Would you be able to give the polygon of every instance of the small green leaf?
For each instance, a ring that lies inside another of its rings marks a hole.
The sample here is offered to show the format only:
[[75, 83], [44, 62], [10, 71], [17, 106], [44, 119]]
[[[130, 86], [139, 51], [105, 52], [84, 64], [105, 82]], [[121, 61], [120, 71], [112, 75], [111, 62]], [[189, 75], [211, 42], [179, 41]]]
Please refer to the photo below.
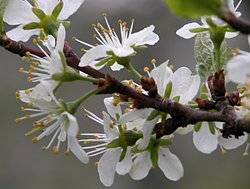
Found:
[[63, 3], [61, 0], [54, 9], [53, 8], [52, 14], [56, 19], [59, 15], [63, 7]]
[[164, 98], [167, 98], [167, 100], [170, 96], [172, 89], [172, 82], [171, 81], [167, 84], [166, 89], [164, 94]]
[[180, 100], [180, 96], [175, 96], [172, 100], [176, 101], [177, 102], [181, 101]]
[[202, 122], [197, 122], [194, 126], [194, 130], [195, 132], [199, 132], [200, 128], [201, 130]]
[[211, 41], [209, 32], [203, 32], [205, 33], [201, 33], [197, 34], [195, 41], [194, 50], [195, 59], [197, 64], [196, 66], [196, 70], [199, 75], [205, 79], [207, 79], [208, 76], [211, 75], [211, 69], [212, 71], [215, 65], [214, 50], [213, 52], [214, 46], [212, 41]]
[[34, 7], [33, 6], [32, 11], [40, 20], [41, 20], [45, 18], [46, 16], [46, 15], [41, 9]]
[[23, 28], [25, 30], [29, 30], [41, 28], [41, 25], [39, 23], [35, 22], [31, 22], [31, 23], [24, 25]]
[[215, 123], [213, 122], [208, 122], [209, 127], [210, 131], [214, 136], [215, 134]]
[[157, 110], [153, 110], [147, 119], [147, 121], [151, 121], [156, 118], [156, 117], [160, 115], [161, 112]]
[[172, 12], [178, 16], [192, 18], [199, 18], [200, 16], [213, 15], [221, 16], [222, 14], [221, 9], [222, 5], [222, 1], [220, 0], [175, 0], [165, 0], [169, 7]]
[[118, 139], [115, 139], [108, 144], [107, 147], [108, 148], [114, 148], [122, 146], [121, 145], [119, 137]]

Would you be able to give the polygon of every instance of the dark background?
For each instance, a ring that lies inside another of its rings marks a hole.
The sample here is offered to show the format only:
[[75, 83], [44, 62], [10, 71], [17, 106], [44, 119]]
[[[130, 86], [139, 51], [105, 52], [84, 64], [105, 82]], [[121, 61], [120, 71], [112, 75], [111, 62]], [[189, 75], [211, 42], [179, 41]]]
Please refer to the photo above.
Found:
[[[95, 166], [95, 162], [99, 157], [91, 160], [90, 164], [86, 165], [79, 162], [73, 155], [66, 157], [62, 153], [56, 156], [49, 150], [45, 152], [40, 151], [40, 147], [47, 144], [48, 140], [43, 140], [37, 144], [32, 144], [30, 138], [25, 138], [24, 133], [31, 129], [32, 121], [26, 121], [18, 125], [15, 122], [15, 118], [22, 115], [19, 110], [22, 105], [19, 101], [15, 100], [15, 91], [31, 87], [26, 81], [26, 76], [18, 73], [18, 68], [27, 65], [19, 57], [1, 49], [0, 54], [1, 58], [0, 81], [1, 90], [0, 94], [0, 125], [1, 129], [0, 136], [0, 189], [61, 189], [106, 188], [100, 183]], [[189, 40], [185, 40], [177, 36], [175, 32], [186, 23], [190, 22], [190, 20], [180, 19], [173, 16], [161, 0], [86, 0], [80, 10], [70, 18], [71, 22], [71, 27], [67, 33], [67, 37], [77, 53], [80, 55], [80, 49], [82, 46], [71, 41], [71, 37], [75, 36], [87, 42], [94, 44], [92, 23], [103, 22], [101, 13], [106, 12], [113, 27], [117, 27], [117, 21], [121, 18], [128, 22], [134, 17], [136, 21], [134, 31], [137, 31], [152, 24], [156, 26], [156, 32], [160, 37], [160, 41], [154, 46], [139, 52], [137, 56], [132, 60], [134, 65], [141, 71], [146, 66], [150, 66], [150, 60], [155, 57], [159, 64], [168, 59], [177, 69], [181, 66], [187, 66], [194, 71], [195, 65], [193, 54], [193, 47], [194, 39]], [[158, 168], [152, 170], [147, 178], [141, 181], [134, 181], [128, 176], [120, 176], [116, 175], [115, 182], [111, 188], [128, 189], [126, 188], [149, 189], [153, 188], [200, 189], [246, 189], [250, 188], [249, 175], [250, 163], [249, 159], [242, 156], [245, 146], [230, 152], [223, 157], [219, 149], [210, 155], [206, 155], [202, 154], [195, 149], [192, 143], [192, 134], [183, 137], [177, 136], [171, 149], [182, 161], [185, 171], [184, 177], [179, 182], [173, 182], [166, 179], [163, 174]], [[58, 96], [71, 100], [78, 97], [93, 86], [77, 82], [63, 85]], [[102, 105], [104, 96], [90, 99], [83, 105], [100, 116], [104, 106]], [[80, 110], [77, 115], [79, 119], [81, 130], [85, 132], [93, 130], [102, 130], [100, 126], [84, 117]], [[236, 39], [230, 40], [231, 47], [240, 47], [249, 52], [249, 47], [246, 36], [240, 36]], [[244, 18], [250, 18], [250, 5], [249, 1], [244, 1], [240, 8]], [[130, 78], [129, 74], [123, 72], [116, 74], [120, 80]]]

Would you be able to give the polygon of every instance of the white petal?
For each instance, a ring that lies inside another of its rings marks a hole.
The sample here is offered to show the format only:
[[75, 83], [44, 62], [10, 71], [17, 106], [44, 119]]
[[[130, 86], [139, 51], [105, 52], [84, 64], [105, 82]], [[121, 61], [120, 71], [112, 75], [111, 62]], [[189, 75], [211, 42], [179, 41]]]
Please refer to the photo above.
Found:
[[189, 29], [193, 29], [203, 27], [201, 26], [197, 23], [193, 22], [188, 24], [187, 24], [183, 26], [183, 27], [176, 31], [176, 34], [183, 38], [188, 39], [189, 39], [195, 36], [197, 34], [189, 31], [191, 30]]
[[209, 154], [215, 150], [216, 150], [218, 143], [218, 141], [217, 136], [218, 138], [217, 132], [214, 136], [210, 131], [209, 126], [207, 122], [202, 122], [202, 125], [199, 131], [197, 132], [194, 131], [193, 136], [193, 141], [195, 146], [200, 152], [204, 153]]
[[6, 35], [11, 39], [15, 41], [20, 41], [27, 42], [30, 38], [31, 36], [35, 35], [39, 35], [39, 31], [40, 32], [38, 29], [30, 30], [24, 30], [23, 27], [25, 25], [20, 25], [15, 28], [7, 32]]
[[133, 163], [131, 170], [129, 172], [130, 176], [135, 180], [140, 180], [144, 178], [148, 175], [149, 172], [152, 167], [152, 161], [151, 163], [150, 153], [147, 151], [143, 151], [145, 152], [140, 153], [136, 158]]
[[65, 129], [61, 129], [59, 136], [58, 135], [58, 140], [62, 142], [66, 141], [67, 135], [67, 133], [63, 130]]
[[153, 109], [149, 108], [144, 108], [146, 109], [137, 109], [133, 111], [123, 114], [120, 119], [119, 122], [122, 124], [129, 123], [127, 122], [133, 121], [140, 118], [147, 118], [149, 116]]
[[114, 101], [113, 97], [108, 97], [110, 98], [105, 98], [104, 101], [105, 106], [108, 112], [111, 116], [113, 118], [116, 120], [117, 120], [117, 115], [116, 117], [117, 113], [120, 117], [122, 113], [121, 108], [119, 104], [115, 106], [114, 105]]
[[56, 45], [56, 50], [63, 52], [64, 45], [66, 34], [66, 32], [64, 26], [61, 24], [58, 30], [58, 33]]
[[32, 22], [38, 22], [39, 20], [34, 14], [32, 11], [32, 8], [30, 4], [27, 0], [9, 0], [8, 6], [6, 8], [4, 13], [3, 20], [10, 25], [14, 25], [25, 24]]
[[77, 11], [84, 1], [85, 0], [63, 0], [64, 5], [62, 10], [59, 16], [59, 19], [65, 20], [66, 19]]
[[118, 57], [126, 57], [131, 55], [135, 52], [133, 48], [129, 47], [121, 48], [114, 48], [110, 47], [114, 54]]
[[68, 135], [72, 137], [76, 137], [79, 131], [79, 128], [77, 120], [73, 115], [67, 112], [64, 112], [61, 114], [67, 116], [67, 122], [68, 120], [67, 124], [68, 132], [67, 130]]
[[242, 136], [238, 138], [238, 139], [233, 136], [227, 139], [222, 137], [222, 135], [219, 135], [218, 139], [219, 143], [220, 144], [226, 149], [231, 150], [229, 149], [234, 149], [240, 146], [246, 142], [248, 138], [248, 135], [246, 134]]
[[125, 67], [121, 65], [116, 62], [116, 63], [111, 66], [111, 69], [114, 71], [119, 71]]
[[234, 37], [238, 36], [239, 32], [226, 32], [225, 37], [226, 38], [231, 39], [229, 38], [234, 38]]
[[181, 135], [185, 135], [191, 132], [192, 130], [193, 132], [193, 125], [188, 125], [188, 126], [184, 128], [180, 127], [174, 132]]
[[121, 152], [121, 148], [116, 148], [112, 149], [107, 149], [109, 150], [105, 153], [104, 154], [99, 161], [98, 167], [98, 171], [100, 179], [101, 182], [106, 186], [110, 186], [113, 184], [114, 180], [114, 178], [116, 170], [116, 166], [120, 158]]
[[110, 127], [110, 126], [112, 122], [112, 120], [111, 120], [109, 115], [105, 112], [103, 110], [103, 121], [104, 131], [107, 136], [107, 138], [111, 140], [117, 138], [119, 134], [119, 133], [116, 127], [114, 126], [115, 127]]
[[49, 72], [51, 76], [54, 74], [59, 73], [63, 73], [64, 70], [62, 61], [58, 51], [55, 50], [51, 52], [51, 61], [49, 65]]
[[79, 64], [80, 67], [88, 66], [89, 65], [96, 60], [99, 60], [97, 59], [108, 57], [107, 53], [106, 52], [110, 50], [110, 49], [102, 45], [98, 45], [98, 46], [92, 48], [85, 53], [81, 58], [81, 60]]
[[248, 35], [248, 42], [250, 46], [250, 35]]
[[200, 83], [200, 79], [198, 75], [194, 76], [192, 76], [192, 72], [187, 68], [185, 67], [181, 67], [171, 76], [170, 80], [171, 80], [173, 85], [172, 90], [170, 96], [171, 99], [177, 96], [180, 96], [180, 103], [186, 104], [189, 101], [193, 99], [196, 95], [199, 89]]
[[156, 118], [150, 121], [145, 120], [144, 124], [143, 125], [142, 132], [143, 130], [143, 138], [137, 141], [138, 147], [136, 147], [140, 150], [142, 150], [146, 149], [149, 144], [151, 137], [153, 129], [155, 125], [159, 119], [158, 117], [160, 116], [157, 116]]
[[36, 0], [37, 3], [39, 8], [44, 11], [47, 15], [50, 15], [51, 14], [53, 10], [59, 2], [58, 0]]
[[128, 147], [127, 150], [125, 157], [122, 161], [117, 163], [116, 170], [116, 171], [119, 175], [123, 175], [127, 174], [130, 170], [132, 166], [132, 160], [130, 151], [130, 147]]
[[176, 155], [172, 154], [168, 148], [164, 148], [160, 147], [158, 154], [158, 163], [159, 167], [163, 172], [166, 177], [171, 180], [176, 181], [183, 177], [184, 171], [183, 167], [181, 162]]
[[69, 136], [68, 141], [69, 139], [68, 143], [69, 141], [69, 148], [72, 153], [83, 163], [87, 164], [89, 162], [89, 158], [85, 151], [83, 150], [82, 149], [82, 148], [79, 143], [77, 139], [74, 137]]
[[129, 46], [133, 46], [133, 45], [137, 46], [146, 45], [153, 45], [159, 41], [159, 36], [153, 32], [155, 28], [153, 25], [150, 26], [138, 32], [134, 33], [130, 35], [127, 41], [127, 45]]
[[232, 81], [236, 83], [245, 83], [249, 80], [248, 76], [250, 73], [250, 53], [247, 55], [240, 55], [236, 56], [230, 60], [227, 64], [227, 68], [228, 78]]
[[167, 85], [169, 81], [170, 76], [174, 73], [172, 71], [168, 66], [168, 61], [169, 63], [168, 59], [167, 61], [158, 66], [151, 71], [150, 76], [153, 77], [157, 85], [159, 94], [162, 96], [164, 95], [166, 88]]

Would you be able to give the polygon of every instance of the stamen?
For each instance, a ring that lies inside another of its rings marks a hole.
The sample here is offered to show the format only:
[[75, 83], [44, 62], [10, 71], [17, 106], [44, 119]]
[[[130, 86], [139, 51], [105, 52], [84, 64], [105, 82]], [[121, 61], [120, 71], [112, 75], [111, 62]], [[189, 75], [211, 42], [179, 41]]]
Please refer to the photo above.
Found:
[[244, 153], [243, 154], [244, 158], [245, 157], [249, 155], [248, 153], [249, 149], [249, 145], [250, 145], [248, 142]]

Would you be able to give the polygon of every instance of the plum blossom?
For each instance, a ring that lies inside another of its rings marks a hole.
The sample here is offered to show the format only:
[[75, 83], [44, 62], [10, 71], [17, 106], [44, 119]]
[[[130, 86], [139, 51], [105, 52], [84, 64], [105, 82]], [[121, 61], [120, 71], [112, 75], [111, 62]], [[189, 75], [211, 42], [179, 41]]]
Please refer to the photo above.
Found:
[[[29, 40], [32, 35], [39, 35], [42, 24], [41, 24], [43, 22], [45, 28], [46, 22], [51, 22], [53, 25], [58, 27], [60, 22], [61, 23], [77, 11], [81, 5], [85, 0], [62, 0], [63, 6], [59, 15], [53, 15], [53, 11], [58, 5], [62, 1], [58, 0], [35, 0], [33, 7], [27, 0], [9, 0], [8, 6], [6, 8], [4, 13], [3, 20], [10, 25], [18, 25], [17, 27], [11, 30], [6, 33], [8, 37], [16, 41], [23, 41], [25, 42]], [[25, 30], [23, 27], [33, 22], [34, 29]], [[33, 13], [33, 8], [39, 9], [40, 14], [40, 18]], [[40, 27], [38, 24], [40, 23]], [[40, 21], [41, 18], [41, 22]]]
[[54, 153], [58, 153], [61, 143], [67, 141], [67, 148], [65, 152], [66, 156], [71, 151], [80, 161], [84, 163], [88, 163], [89, 159], [87, 155], [80, 145], [76, 137], [77, 137], [79, 130], [78, 123], [76, 119], [71, 113], [66, 110], [64, 105], [56, 99], [52, 92], [52, 86], [47, 81], [43, 81], [35, 87], [34, 91], [20, 91], [19, 96], [20, 100], [28, 104], [26, 108], [22, 108], [22, 112], [31, 112], [31, 114], [27, 114], [23, 117], [15, 119], [18, 124], [21, 120], [35, 118], [40, 118], [33, 122], [34, 128], [26, 134], [28, 136], [42, 130], [41, 134], [33, 138], [31, 142], [35, 143], [50, 135], [54, 133], [48, 145], [41, 148], [45, 150], [51, 147], [57, 139], [57, 144], [53, 148]]
[[[222, 20], [215, 16], [211, 16], [209, 17], [202, 17], [201, 19], [202, 25], [199, 24], [195, 22], [189, 23], [185, 25], [176, 32], [177, 35], [183, 38], [188, 39], [192, 38], [192, 37], [196, 36], [197, 33], [195, 32], [190, 31], [194, 29], [199, 29], [202, 31], [207, 31], [209, 30], [209, 26], [206, 20], [207, 18], [211, 18], [213, 22], [217, 25], [222, 25], [220, 26], [226, 25], [226, 23], [222, 21]], [[230, 11], [238, 17], [242, 14], [241, 13], [236, 11], [240, 5], [242, 1], [242, 0], [239, 1], [236, 7], [234, 5], [234, 0], [228, 0], [228, 7]], [[225, 37], [228, 38], [232, 38], [237, 36], [238, 34], [238, 32], [226, 32]]]
[[128, 29], [125, 22], [119, 20], [120, 29], [120, 33], [121, 39], [120, 39], [115, 31], [111, 27], [105, 14], [104, 17], [107, 27], [107, 29], [99, 23], [94, 28], [95, 32], [97, 33], [96, 38], [100, 44], [96, 46], [91, 45], [85, 42], [79, 40], [75, 38], [75, 40], [90, 48], [86, 52], [82, 57], [79, 66], [83, 67], [84, 66], [91, 66], [100, 69], [106, 64], [110, 66], [112, 70], [117, 71], [123, 68], [123, 58], [127, 57], [132, 56], [136, 53], [136, 49], [143, 47], [147, 45], [153, 45], [158, 42], [159, 36], [153, 32], [155, 28], [153, 25], [149, 26], [138, 32], [134, 33], [133, 32], [134, 19], [132, 22], [130, 29]]

